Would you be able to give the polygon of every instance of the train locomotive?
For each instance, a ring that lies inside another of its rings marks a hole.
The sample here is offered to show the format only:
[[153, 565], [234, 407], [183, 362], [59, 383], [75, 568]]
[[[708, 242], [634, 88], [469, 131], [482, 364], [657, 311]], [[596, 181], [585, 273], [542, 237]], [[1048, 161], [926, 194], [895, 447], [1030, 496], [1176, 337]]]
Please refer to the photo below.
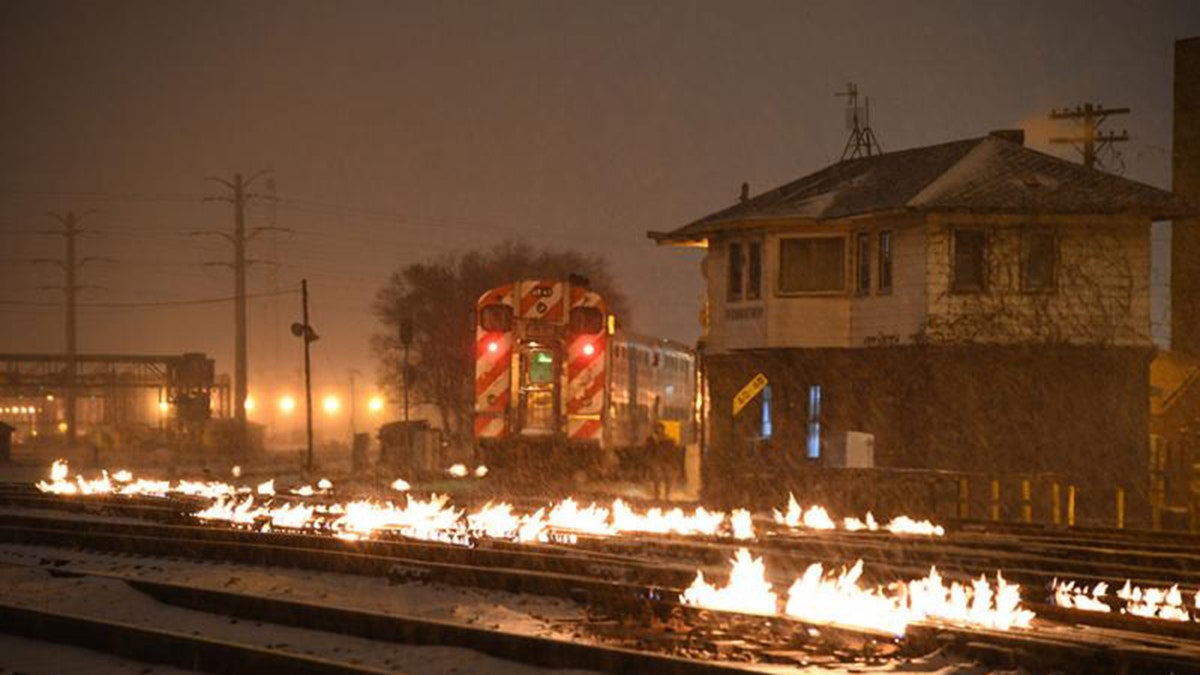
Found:
[[620, 450], [643, 444], [657, 422], [682, 446], [692, 442], [696, 433], [696, 362], [694, 353], [684, 345], [632, 334], [620, 328], [602, 296], [578, 279], [568, 280], [521, 280], [499, 286], [481, 294], [476, 307], [474, 439], [479, 460], [504, 473], [578, 477], [580, 470], [597, 476], [617, 469]]

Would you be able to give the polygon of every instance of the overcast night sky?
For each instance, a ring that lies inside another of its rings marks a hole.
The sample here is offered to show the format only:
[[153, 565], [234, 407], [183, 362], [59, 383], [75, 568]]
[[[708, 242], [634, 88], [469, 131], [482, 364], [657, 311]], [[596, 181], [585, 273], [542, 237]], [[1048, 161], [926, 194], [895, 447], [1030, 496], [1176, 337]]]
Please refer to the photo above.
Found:
[[[0, 5], [0, 122], [4, 131], [0, 169], [0, 323], [33, 328], [0, 331], [0, 351], [60, 351], [63, 347], [60, 292], [41, 288], [62, 283], [57, 268], [20, 261], [61, 255], [61, 239], [35, 234], [53, 225], [45, 211], [99, 209], [84, 225], [100, 232], [82, 241], [80, 255], [114, 258], [83, 268], [84, 303], [128, 303], [214, 298], [233, 293], [229, 270], [203, 265], [232, 256], [222, 239], [189, 237], [189, 231], [231, 227], [230, 206], [202, 199], [220, 190], [203, 178], [272, 168], [280, 201], [274, 210], [256, 205], [249, 224], [292, 228], [296, 234], [254, 241], [251, 257], [278, 260], [277, 285], [291, 289], [306, 275], [312, 284], [318, 380], [337, 381], [352, 367], [374, 375], [367, 342], [377, 326], [369, 308], [375, 292], [394, 269], [444, 253], [512, 238], [606, 255], [632, 301], [637, 330], [692, 342], [701, 289], [697, 252], [654, 247], [644, 232], [674, 228], [732, 202], [743, 180], [757, 193], [837, 160], [844, 140], [842, 101], [832, 95], [851, 79], [871, 98], [874, 128], [886, 150], [936, 143], [1023, 125], [1035, 147], [1046, 148], [1049, 109], [1089, 101], [1134, 109], [1110, 128], [1128, 128], [1134, 140], [1124, 146], [1129, 178], [1169, 186], [1172, 41], [1200, 34], [1200, 2], [819, 2], [760, 3], [662, 2], [8, 2]], [[232, 307], [224, 304], [147, 309], [89, 308], [80, 313], [80, 350], [85, 352], [210, 353], [228, 373], [232, 349]], [[252, 377], [269, 367], [295, 371], [301, 347], [285, 331], [299, 309], [298, 296], [251, 302]], [[270, 288], [269, 267], [251, 273], [251, 293]]]

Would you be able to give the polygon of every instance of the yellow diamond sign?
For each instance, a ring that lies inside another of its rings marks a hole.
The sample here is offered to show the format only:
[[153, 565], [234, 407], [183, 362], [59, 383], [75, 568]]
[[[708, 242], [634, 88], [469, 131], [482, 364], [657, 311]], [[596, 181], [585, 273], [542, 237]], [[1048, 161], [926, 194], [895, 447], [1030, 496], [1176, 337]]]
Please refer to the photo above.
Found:
[[759, 372], [741, 389], [733, 399], [732, 408], [732, 414], [736, 416], [753, 398], [759, 394], [768, 383], [766, 376]]

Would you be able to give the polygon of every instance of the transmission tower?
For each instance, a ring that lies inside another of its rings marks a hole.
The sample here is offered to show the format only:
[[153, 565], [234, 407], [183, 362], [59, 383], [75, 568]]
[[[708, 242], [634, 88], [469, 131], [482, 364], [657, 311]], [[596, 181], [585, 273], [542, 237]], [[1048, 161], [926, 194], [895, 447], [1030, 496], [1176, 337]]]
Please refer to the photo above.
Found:
[[841, 161], [863, 157], [868, 157], [882, 153], [881, 147], [870, 125], [869, 96], [864, 98], [864, 106], [858, 106], [858, 89], [855, 83], [848, 81], [845, 92], [835, 92], [835, 96], [847, 97], [846, 118], [846, 125], [849, 135], [841, 157]]
[[[1109, 116], [1130, 114], [1130, 108], [1105, 108], [1101, 105], [1084, 104], [1071, 109], [1057, 109], [1050, 111], [1049, 120], [1070, 120], [1078, 122], [1080, 126], [1080, 134], [1076, 136], [1050, 138], [1050, 144], [1071, 144], [1082, 156], [1084, 166], [1123, 173], [1124, 161], [1115, 147], [1115, 143], [1126, 142], [1130, 138], [1127, 131], [1102, 133], [1099, 128]], [[1107, 149], [1111, 153], [1114, 166], [1106, 167], [1100, 158], [1100, 152]]]
[[232, 233], [221, 231], [201, 231], [190, 233], [194, 235], [217, 235], [229, 241], [233, 246], [234, 258], [232, 262], [217, 262], [205, 264], [229, 267], [234, 271], [235, 322], [235, 369], [233, 407], [238, 429], [238, 451], [246, 451], [246, 402], [248, 395], [247, 319], [246, 312], [246, 270], [249, 265], [260, 261], [246, 258], [246, 244], [262, 232], [280, 229], [273, 226], [254, 227], [247, 230], [245, 220], [247, 202], [256, 199], [267, 199], [271, 195], [254, 193], [247, 191], [254, 181], [268, 173], [265, 169], [246, 178], [240, 173], [236, 173], [231, 180], [208, 178], [230, 189], [230, 194], [208, 198], [210, 200], [225, 201], [233, 205], [234, 219], [234, 228]]
[[44, 286], [48, 290], [63, 290], [65, 302], [65, 336], [66, 366], [64, 376], [64, 396], [67, 443], [73, 445], [77, 437], [77, 402], [76, 382], [77, 360], [77, 292], [87, 287], [78, 283], [77, 275], [79, 268], [91, 262], [103, 261], [112, 262], [112, 259], [96, 257], [77, 257], [77, 237], [87, 231], [80, 227], [82, 220], [96, 211], [90, 210], [79, 214], [72, 211], [61, 214], [52, 212], [47, 215], [60, 225], [62, 229], [46, 230], [41, 233], [63, 237], [65, 246], [63, 259], [37, 258], [31, 262], [49, 264], [60, 268], [64, 274], [64, 283], [60, 286]]

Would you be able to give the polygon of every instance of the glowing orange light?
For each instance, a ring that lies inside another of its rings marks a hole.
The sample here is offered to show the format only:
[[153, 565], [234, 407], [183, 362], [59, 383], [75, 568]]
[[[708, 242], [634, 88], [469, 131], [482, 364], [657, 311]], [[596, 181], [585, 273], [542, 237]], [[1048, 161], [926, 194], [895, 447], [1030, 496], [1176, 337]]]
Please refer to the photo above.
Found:
[[288, 394], [279, 399], [279, 403], [278, 403], [280, 411], [285, 414], [289, 414], [296, 408], [296, 402], [294, 398]]
[[594, 355], [596, 350], [594, 344], [590, 343], [586, 343], [582, 348], [583, 354], [590, 357], [590, 356]]
[[493, 341], [488, 343], [487, 348], [488, 352], [493, 354], [498, 352], [499, 346], [497, 342]]
[[337, 413], [340, 408], [340, 400], [334, 395], [327, 395], [323, 401], [323, 408], [327, 414], [331, 415]]

